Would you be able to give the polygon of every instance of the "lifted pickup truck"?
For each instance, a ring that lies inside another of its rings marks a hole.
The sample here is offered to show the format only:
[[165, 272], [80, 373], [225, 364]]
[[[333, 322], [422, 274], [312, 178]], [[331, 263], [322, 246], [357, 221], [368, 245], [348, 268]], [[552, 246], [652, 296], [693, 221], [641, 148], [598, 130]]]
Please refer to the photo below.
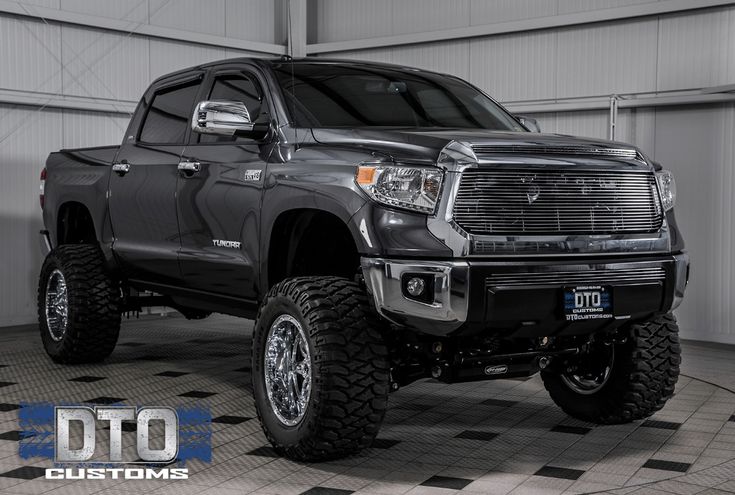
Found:
[[296, 460], [319, 460], [348, 455], [372, 444], [385, 414], [389, 392], [427, 376], [450, 383], [540, 374], [553, 400], [571, 416], [598, 423], [622, 423], [645, 417], [660, 409], [672, 394], [679, 374], [680, 350], [674, 310], [682, 300], [690, 266], [674, 217], [675, 189], [672, 175], [629, 144], [529, 132], [533, 121], [513, 116], [477, 88], [455, 77], [393, 65], [317, 59], [282, 60], [234, 59], [194, 67], [157, 79], [143, 96], [120, 146], [52, 152], [42, 173], [43, 241], [49, 251], [40, 275], [38, 298], [40, 332], [46, 352], [58, 363], [101, 361], [115, 349], [122, 312], [166, 304], [195, 320], [216, 312], [256, 319], [252, 360], [254, 397], [262, 427], [277, 451]]

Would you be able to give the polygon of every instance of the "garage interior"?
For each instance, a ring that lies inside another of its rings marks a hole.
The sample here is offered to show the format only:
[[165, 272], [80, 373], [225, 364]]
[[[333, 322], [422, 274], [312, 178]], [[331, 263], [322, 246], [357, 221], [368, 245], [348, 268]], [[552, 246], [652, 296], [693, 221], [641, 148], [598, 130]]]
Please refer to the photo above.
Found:
[[[0, 231], [0, 493], [149, 493], [385, 494], [514, 493], [672, 493], [681, 495], [735, 493], [735, 157], [735, 2], [714, 0], [171, 0], [1, 0], [0, 13]], [[48, 154], [59, 149], [118, 144], [140, 96], [155, 78], [181, 68], [232, 57], [279, 57], [284, 55], [378, 61], [449, 73], [472, 82], [516, 114], [537, 118], [543, 132], [612, 139], [633, 144], [674, 173], [678, 186], [676, 213], [693, 265], [686, 298], [676, 313], [684, 340], [682, 371], [675, 397], [649, 420], [621, 426], [597, 426], [570, 419], [551, 403], [539, 378], [445, 385], [435, 380], [422, 380], [391, 395], [388, 415], [376, 445], [359, 455], [323, 464], [300, 464], [275, 456], [256, 420], [250, 385], [250, 339], [253, 322], [217, 315], [201, 321], [187, 321], [178, 314], [159, 307], [124, 323], [116, 353], [103, 365], [62, 367], [48, 361], [39, 342], [36, 311], [37, 276], [42, 262], [38, 233], [43, 227], [38, 202], [39, 175]], [[213, 409], [213, 462], [192, 465], [190, 482], [156, 481], [54, 482], [43, 479], [43, 464], [18, 459], [18, 407], [26, 401], [93, 401], [161, 404], [204, 403]]]

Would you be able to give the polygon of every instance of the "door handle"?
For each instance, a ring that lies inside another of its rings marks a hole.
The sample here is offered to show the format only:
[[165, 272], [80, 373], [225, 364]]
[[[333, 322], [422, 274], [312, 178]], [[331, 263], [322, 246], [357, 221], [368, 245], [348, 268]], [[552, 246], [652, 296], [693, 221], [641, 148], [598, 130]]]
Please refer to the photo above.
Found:
[[122, 162], [120, 163], [116, 163], [112, 165], [112, 171], [116, 173], [121, 177], [128, 173], [130, 169], [130, 164], [126, 162]]
[[201, 164], [198, 162], [185, 161], [178, 164], [178, 170], [184, 172], [185, 176], [189, 177], [201, 171]]

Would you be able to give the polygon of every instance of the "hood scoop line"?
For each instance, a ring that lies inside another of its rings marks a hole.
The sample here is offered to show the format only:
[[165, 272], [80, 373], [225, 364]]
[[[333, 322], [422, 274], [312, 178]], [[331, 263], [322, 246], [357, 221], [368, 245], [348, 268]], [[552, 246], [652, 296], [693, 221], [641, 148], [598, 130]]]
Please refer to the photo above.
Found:
[[486, 145], [479, 144], [471, 146], [473, 150], [477, 155], [488, 154], [513, 154], [550, 155], [583, 156], [593, 156], [635, 160], [645, 163], [645, 160], [641, 153], [634, 149], [628, 148], [612, 148], [588, 146], [579, 146], [569, 145], [563, 146], [526, 144], [520, 145]]

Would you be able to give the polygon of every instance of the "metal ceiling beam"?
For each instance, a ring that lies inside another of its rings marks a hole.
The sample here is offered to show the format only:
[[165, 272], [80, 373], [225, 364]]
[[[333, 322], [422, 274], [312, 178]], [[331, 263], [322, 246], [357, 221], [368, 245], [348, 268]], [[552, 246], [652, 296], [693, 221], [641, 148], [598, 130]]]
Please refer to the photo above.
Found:
[[130, 117], [138, 102], [126, 100], [116, 100], [79, 96], [70, 96], [66, 95], [4, 89], [0, 88], [0, 104], [23, 105], [42, 108], [59, 109], [68, 109], [82, 111], [89, 111], [120, 114]]
[[307, 4], [306, 0], [288, 0], [288, 44], [289, 54], [295, 57], [302, 57], [306, 56], [307, 29]]
[[[701, 93], [699, 94], [689, 94], [623, 97], [616, 102], [619, 109], [630, 108], [648, 108], [668, 106], [677, 106], [711, 104], [725, 103], [735, 101], [735, 93]], [[514, 114], [529, 114], [602, 110], [610, 110], [610, 97], [601, 97], [596, 99], [556, 101], [544, 102], [540, 101], [530, 102], [511, 102], [503, 105]]]
[[728, 84], [726, 85], [716, 86], [702, 89], [701, 92], [704, 93], [730, 93], [735, 92], [735, 84]]
[[428, 32], [423, 32], [363, 39], [311, 44], [306, 46], [306, 53], [311, 55], [353, 50], [359, 50], [395, 46], [417, 44], [480, 37], [583, 25], [618, 20], [663, 15], [687, 11], [735, 5], [733, 0], [661, 0], [649, 3], [536, 18]]
[[7, 14], [52, 22], [127, 33], [133, 31], [138, 35], [218, 47], [242, 50], [266, 54], [282, 55], [286, 53], [286, 47], [283, 45], [236, 39], [210, 34], [186, 31], [122, 19], [116, 19], [32, 5], [25, 6], [18, 2], [9, 0], [0, 0], [0, 14]]

